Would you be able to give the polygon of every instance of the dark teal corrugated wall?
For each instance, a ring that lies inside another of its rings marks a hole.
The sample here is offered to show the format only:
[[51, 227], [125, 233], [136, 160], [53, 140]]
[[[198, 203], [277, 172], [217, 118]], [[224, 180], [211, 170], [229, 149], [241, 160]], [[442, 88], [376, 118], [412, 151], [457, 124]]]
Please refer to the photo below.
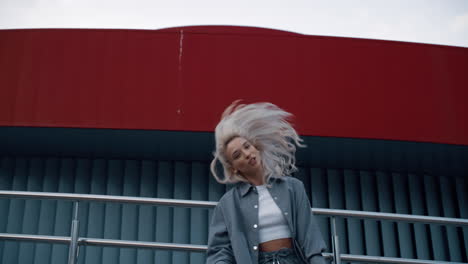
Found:
[[[210, 177], [207, 162], [193, 161], [100, 159], [2, 156], [0, 171], [0, 189], [101, 194], [203, 200], [217, 201], [226, 190], [225, 186], [219, 185]], [[468, 186], [466, 177], [368, 170], [335, 169], [302, 167], [296, 176], [303, 181], [311, 197], [312, 207], [346, 209], [424, 215], [468, 218]], [[183, 243], [206, 244], [211, 210], [96, 203], [82, 203], [80, 210], [80, 236], [102, 238]], [[344, 253], [453, 261], [467, 261], [468, 243], [468, 229], [432, 225], [399, 223], [351, 219], [338, 219], [337, 224], [340, 237], [340, 246]], [[67, 202], [0, 199], [0, 232], [69, 236], [72, 211], [72, 204]], [[80, 247], [79, 263], [204, 263], [204, 253], [193, 253], [105, 247]], [[66, 263], [68, 249], [66, 245], [37, 244], [24, 242], [0, 241], [0, 263]], [[330, 249], [330, 220], [324, 217], [318, 217], [318, 222]]]
[[[217, 201], [225, 191], [225, 187], [217, 184], [209, 178], [207, 165], [200, 162], [132, 160], [75, 159], [67, 158], [60, 159], [52, 158], [19, 158], [3, 157], [1, 160], [0, 189], [8, 190], [67, 192], [169, 198]], [[80, 236], [117, 239], [202, 244], [206, 244], [209, 219], [208, 210], [130, 205], [126, 204], [82, 203], [80, 209]], [[50, 235], [69, 236], [72, 207], [71, 202], [9, 200], [1, 199], [0, 212], [0, 232]], [[204, 263], [204, 253], [195, 253], [143, 250], [123, 248], [80, 247], [79, 263]], [[38, 244], [22, 242], [0, 241], [0, 255], [1, 263], [66, 263], [68, 251], [67, 245]]]

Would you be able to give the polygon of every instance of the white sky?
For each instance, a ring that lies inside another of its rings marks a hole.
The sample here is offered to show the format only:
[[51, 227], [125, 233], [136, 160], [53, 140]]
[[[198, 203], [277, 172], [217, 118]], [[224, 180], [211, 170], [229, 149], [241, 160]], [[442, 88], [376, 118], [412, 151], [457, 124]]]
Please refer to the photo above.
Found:
[[196, 25], [233, 25], [263, 27], [283, 30], [312, 35], [336, 36], [417, 42], [468, 47], [468, 0], [304, 0], [237, 0], [233, 1], [215, 0], [125, 0], [0, 0], [0, 29], [29, 28], [111, 28], [156, 29], [179, 26]]

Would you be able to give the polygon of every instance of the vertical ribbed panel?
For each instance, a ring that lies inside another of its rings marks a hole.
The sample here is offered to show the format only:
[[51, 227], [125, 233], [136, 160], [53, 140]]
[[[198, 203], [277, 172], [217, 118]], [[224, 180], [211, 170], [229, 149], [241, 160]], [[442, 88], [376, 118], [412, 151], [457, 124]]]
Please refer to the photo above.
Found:
[[[317, 168], [311, 168], [311, 189], [309, 189], [312, 195], [311, 204], [312, 207], [321, 208], [329, 208], [329, 203], [327, 185], [327, 178], [324, 170]], [[316, 219], [321, 231], [328, 249], [331, 251], [332, 244], [330, 235], [331, 233], [329, 222], [327, 218], [323, 217], [317, 217]]]
[[[394, 213], [394, 204], [393, 200], [394, 192], [392, 183], [390, 175], [387, 173], [377, 172], [377, 185], [379, 208], [380, 212], [390, 213]], [[390, 257], [398, 257], [397, 232], [395, 226], [396, 224], [392, 222], [382, 221], [380, 223], [381, 227], [382, 239], [381, 243], [383, 250], [383, 256]]]
[[[207, 162], [141, 160], [3, 157], [0, 161], [0, 190], [18, 190], [102, 194], [218, 201], [229, 187], [218, 184], [210, 175]], [[468, 218], [468, 187], [466, 178], [418, 174], [409, 174], [384, 171], [365, 171], [302, 167], [295, 176], [303, 181], [314, 207], [410, 214]], [[100, 238], [199, 244], [206, 244], [212, 209], [159, 207], [144, 205], [102, 203], [81, 203], [79, 212], [80, 226], [80, 236]], [[400, 223], [381, 221], [337, 218], [337, 223], [342, 253], [466, 262], [468, 246], [468, 229], [433, 225]], [[68, 201], [0, 199], [0, 232], [68, 236], [72, 217], [72, 203]], [[205, 253], [105, 247], [80, 247], [79, 263], [186, 263], [201, 264], [205, 262]], [[0, 241], [0, 263], [67, 263], [68, 245], [5, 241]], [[318, 215], [317, 220], [325, 239], [329, 252], [331, 249], [331, 232], [330, 219]]]
[[[106, 203], [104, 211], [104, 224], [103, 237], [110, 239], [121, 239], [122, 217], [122, 204], [112, 203]], [[108, 163], [107, 177], [108, 179], [106, 184], [107, 188], [106, 194], [111, 195], [123, 195], [123, 187], [124, 161], [120, 160], [110, 160]], [[102, 263], [119, 263], [120, 255], [120, 249], [113, 247], [104, 247], [102, 254]]]
[[[177, 207], [172, 210], [174, 210], [172, 223], [172, 238], [171, 242], [186, 244], [190, 243], [190, 209]], [[178, 199], [183, 199], [185, 200], [190, 199], [191, 190], [191, 186], [190, 167], [188, 163], [182, 162], [175, 162], [174, 179], [174, 185], [173, 183], [174, 194], [173, 198]], [[188, 263], [189, 259], [189, 252], [173, 252], [172, 263]]]
[[[376, 181], [375, 176], [369, 172], [363, 171], [360, 174], [361, 195], [362, 207], [362, 211], [378, 211], [378, 202], [376, 186]], [[382, 253], [380, 245], [382, 240], [379, 230], [379, 226], [377, 221], [373, 220], [364, 220], [364, 236], [365, 243], [366, 255], [377, 256], [381, 256]]]
[[[173, 215], [173, 208], [169, 207], [156, 207], [156, 236], [155, 241], [162, 242], [171, 242], [172, 238], [173, 227], [172, 223]], [[164, 161], [159, 163], [158, 169], [157, 184], [157, 197], [162, 198], [173, 198], [174, 172], [173, 163]], [[157, 250], [155, 254], [155, 263], [172, 263], [172, 252], [168, 251], [161, 251]]]
[[[57, 204], [55, 216], [54, 235], [63, 236], [69, 236], [70, 232], [72, 216], [72, 203], [67, 201], [57, 201]], [[66, 192], [64, 193], [74, 192], [75, 174], [75, 160], [70, 158], [66, 158], [61, 160], [59, 164], [59, 171], [58, 192]], [[54, 244], [52, 247], [52, 256], [51, 263], [55, 264], [66, 263], [68, 255], [68, 246], [60, 244]]]
[[[192, 200], [201, 200], [205, 201], [208, 200], [209, 192], [208, 194], [209, 185], [207, 183], [210, 176], [207, 164], [197, 162], [193, 162], [191, 169], [191, 178], [190, 180], [192, 184], [190, 185], [191, 197]], [[208, 230], [209, 226], [208, 221], [208, 213], [206, 209], [192, 208], [194, 209], [190, 209], [190, 243], [201, 245], [206, 244], [208, 239]], [[190, 263], [195, 264], [201, 264], [205, 263], [205, 253], [190, 253]], [[200, 185], [195, 183], [200, 182]]]
[[[426, 197], [427, 213], [431, 216], [442, 216], [441, 211], [440, 194], [438, 189], [439, 185], [438, 179], [434, 176], [424, 175], [424, 186]], [[436, 225], [430, 225], [431, 242], [432, 256], [434, 260], [446, 260], [448, 255], [447, 252], [447, 242], [446, 238], [443, 233], [444, 232], [443, 227]]]
[[[0, 189], [5, 190], [9, 190], [13, 188], [12, 184], [13, 180], [15, 167], [15, 163], [13, 159], [9, 158], [2, 158], [0, 161], [1, 162], [0, 166]], [[8, 224], [11, 202], [6, 199], [0, 199], [0, 215], [3, 217], [0, 217], [0, 232], [8, 232], [9, 228]], [[3, 263], [7, 259], [6, 255], [9, 253], [6, 253], [8, 243], [0, 239], [0, 262]]]
[[[13, 233], [22, 233], [22, 227], [24, 219], [25, 200], [14, 200], [16, 199], [10, 201], [9, 211], [1, 215], [8, 215], [8, 220], [7, 225], [6, 232]], [[24, 191], [27, 189], [27, 167], [26, 160], [18, 157], [15, 161], [15, 167], [13, 173], [13, 179], [11, 187], [13, 190]], [[12, 263], [19, 262], [19, 247], [20, 243], [10, 241], [6, 241], [4, 245], [4, 252], [3, 256], [2, 263]]]
[[[427, 215], [425, 196], [424, 192], [422, 176], [414, 174], [409, 174], [408, 177], [409, 192], [410, 200], [411, 214], [416, 215]], [[416, 251], [416, 258], [426, 260], [431, 259], [429, 241], [430, 241], [429, 234], [428, 226], [424, 224], [420, 223], [413, 224], [414, 232], [414, 238], [417, 243], [415, 243]]]
[[[449, 217], [457, 217], [456, 212], [456, 196], [455, 188], [447, 177], [440, 177], [440, 187], [443, 212], [442, 216]], [[460, 243], [461, 242], [458, 236], [457, 231], [455, 227], [445, 227], [447, 235], [449, 255], [449, 259], [452, 261], [461, 262], [462, 258]]]
[[[458, 203], [458, 216], [465, 219], [468, 219], [468, 183], [466, 179], [460, 177], [455, 179], [456, 195]], [[463, 254], [463, 259], [466, 263], [468, 260], [468, 227], [464, 227], [460, 233], [463, 241], [462, 245], [465, 245], [460, 249]]]
[[[402, 214], [410, 214], [409, 206], [408, 181], [407, 176], [399, 173], [392, 173], [393, 184], [393, 188], [395, 191], [394, 199], [395, 207], [395, 213]], [[402, 222], [397, 222], [397, 228], [399, 251], [400, 252], [399, 256], [405, 258], [414, 258], [413, 250], [414, 248], [412, 236], [411, 228], [410, 224]]]
[[[362, 210], [361, 206], [359, 180], [358, 176], [355, 171], [345, 170], [344, 173], [345, 199], [345, 209], [352, 210]], [[365, 251], [364, 246], [363, 235], [364, 237], [361, 220], [351, 218], [347, 220], [347, 227], [349, 243], [349, 253], [352, 254], [363, 255]]]
[[[76, 175], [74, 184], [76, 193], [90, 193], [91, 189], [90, 183], [91, 181], [91, 177], [92, 161], [87, 159], [77, 159], [76, 162], [76, 170], [75, 168]], [[80, 226], [79, 235], [83, 237], [87, 235], [87, 231], [89, 222], [88, 220], [89, 218], [88, 213], [89, 215], [89, 203], [80, 203], [78, 218], [80, 222]], [[80, 249], [80, 255], [85, 256], [88, 248], [84, 247]], [[79, 264], [84, 264], [84, 259], [82, 256], [78, 261]]]
[[[142, 241], [155, 241], [155, 226], [156, 220], [155, 207], [146, 205], [142, 205], [138, 207], [138, 226], [141, 228], [138, 228], [137, 240]], [[146, 197], [157, 197], [156, 193], [157, 187], [157, 162], [153, 161], [142, 161], [141, 166], [141, 175], [139, 188], [140, 192], [139, 196]], [[137, 263], [152, 263], [154, 259], [154, 251], [145, 249], [137, 249]]]
[[[105, 220], [105, 203], [90, 203], [89, 206], [88, 223], [93, 223], [88, 225], [86, 232], [88, 237], [99, 238], [103, 237], [104, 224]], [[102, 159], [93, 160], [93, 165], [91, 169], [90, 190], [90, 194], [106, 194], [106, 184], [108, 177], [107, 172], [107, 162]], [[86, 247], [86, 254], [82, 255], [80, 252], [79, 260], [84, 259], [84, 263], [102, 263], [103, 255], [103, 249], [99, 247]]]
[[[336, 170], [328, 170], [328, 175], [329, 183], [328, 187], [329, 199], [329, 204], [330, 208], [337, 209], [345, 209], [345, 191], [343, 187], [344, 183], [342, 175], [342, 171]], [[348, 235], [347, 228], [345, 223], [346, 219], [338, 218], [336, 220], [336, 228], [340, 235], [339, 241], [339, 245], [340, 249], [343, 253], [349, 253], [348, 247], [349, 243], [348, 242]]]
[[[54, 233], [55, 223], [55, 218], [57, 206], [57, 201], [49, 200], [42, 200], [41, 203], [41, 213], [39, 219], [39, 223], [38, 234], [43, 235], [48, 235]], [[59, 159], [55, 158], [45, 160], [44, 179], [43, 190], [41, 191], [48, 192], [58, 192], [58, 183], [60, 178], [59, 171]], [[34, 258], [36, 263], [51, 263], [52, 255], [52, 244], [38, 244], [36, 250]]]
[[[155, 235], [156, 211], [154, 206], [142, 205], [138, 207], [138, 241], [155, 241]], [[154, 161], [142, 161], [141, 165], [140, 192], [140, 196], [145, 197], [156, 197], [156, 189], [157, 163]], [[145, 249], [137, 249], [137, 259], [136, 263], [152, 263], [154, 259], [154, 251]]]
[[[24, 210], [24, 220], [22, 224], [22, 233], [31, 234], [36, 234], [38, 231], [38, 223], [39, 213], [41, 209], [41, 201], [35, 200], [26, 200]], [[26, 191], [42, 191], [42, 174], [43, 170], [41, 164], [39, 160], [34, 158], [29, 161], [29, 165], [26, 171], [28, 175], [27, 182]], [[34, 243], [21, 243], [19, 249], [19, 257], [18, 262], [23, 263], [33, 263], [36, 246]]]
[[[122, 204], [122, 216], [121, 235], [121, 239], [126, 240], [137, 240], [138, 236], [138, 229], [139, 225], [138, 220], [138, 205], [130, 204]], [[127, 196], [139, 196], [140, 192], [140, 181], [141, 175], [139, 162], [135, 160], [129, 160], [124, 162], [123, 191], [122, 195]], [[120, 263], [136, 263], [137, 257], [137, 250], [132, 248], [124, 248], [120, 250]]]

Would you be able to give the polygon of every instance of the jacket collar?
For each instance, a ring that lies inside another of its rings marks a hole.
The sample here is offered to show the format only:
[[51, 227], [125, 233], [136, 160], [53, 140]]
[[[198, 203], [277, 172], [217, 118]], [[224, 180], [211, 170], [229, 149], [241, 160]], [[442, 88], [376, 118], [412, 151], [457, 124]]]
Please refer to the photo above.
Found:
[[[251, 190], [255, 189], [255, 186], [248, 182], [239, 182], [237, 185], [238, 188], [242, 197], [243, 197]], [[269, 182], [269, 184], [272, 184], [277, 181], [281, 181], [285, 180], [281, 177], [270, 177]]]

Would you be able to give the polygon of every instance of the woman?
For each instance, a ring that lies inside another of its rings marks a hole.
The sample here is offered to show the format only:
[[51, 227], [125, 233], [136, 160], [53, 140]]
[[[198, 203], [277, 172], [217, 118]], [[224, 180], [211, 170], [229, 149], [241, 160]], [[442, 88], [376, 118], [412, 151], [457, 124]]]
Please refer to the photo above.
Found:
[[[300, 263], [321, 264], [325, 262], [321, 253], [326, 247], [310, 209], [310, 204], [302, 182], [290, 176], [292, 172], [296, 171], [295, 160], [296, 145], [302, 147], [301, 140], [287, 120], [291, 115], [271, 103], [261, 103], [246, 105], [239, 105], [235, 101], [223, 114], [222, 118], [215, 131], [216, 149], [211, 166], [212, 173], [218, 182], [236, 184], [220, 200], [213, 213], [209, 236], [207, 256], [207, 264], [232, 263], [244, 264], [251, 263]], [[216, 171], [216, 165], [218, 161], [223, 165], [225, 178], [219, 177]]]

